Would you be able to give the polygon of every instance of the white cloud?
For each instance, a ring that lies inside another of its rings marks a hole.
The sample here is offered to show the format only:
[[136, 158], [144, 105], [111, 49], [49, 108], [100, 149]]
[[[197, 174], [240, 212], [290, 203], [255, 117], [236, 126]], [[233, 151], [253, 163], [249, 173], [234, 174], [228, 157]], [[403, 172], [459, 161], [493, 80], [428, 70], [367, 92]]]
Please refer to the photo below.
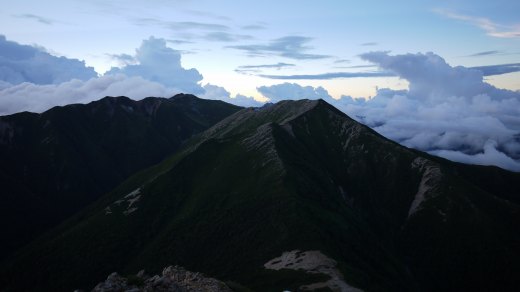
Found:
[[210, 84], [206, 84], [203, 88], [205, 90], [204, 94], [200, 95], [201, 98], [208, 99], [219, 100], [240, 106], [247, 107], [256, 107], [261, 106], [264, 104], [256, 100], [252, 97], [248, 97], [240, 94], [235, 95], [235, 97], [231, 97], [231, 94], [225, 88], [218, 86]]
[[74, 79], [86, 80], [98, 76], [92, 67], [86, 67], [84, 61], [62, 57], [57, 57], [48, 53], [42, 48], [26, 45], [22, 45], [12, 41], [8, 41], [3, 35], [0, 35], [0, 80], [13, 84], [19, 84], [25, 82], [30, 82], [36, 84], [57, 84]]
[[269, 99], [269, 101], [274, 103], [283, 100], [312, 99], [310, 100], [319, 99], [324, 99], [328, 101], [333, 99], [323, 87], [301, 86], [295, 83], [283, 83], [279, 84], [270, 86], [261, 86], [256, 89], [265, 97]]
[[3, 86], [0, 83], [0, 115], [4, 115], [22, 111], [41, 112], [58, 105], [65, 105], [75, 103], [87, 103], [91, 101], [97, 100], [105, 96], [127, 96], [133, 99], [141, 99], [150, 96], [172, 96], [181, 91], [174, 89], [170, 89], [158, 83], [149, 81], [139, 77], [128, 77], [121, 74], [115, 75], [105, 76], [84, 81], [76, 79], [59, 84], [39, 85], [31, 83], [24, 83], [8, 86]]
[[386, 52], [371, 52], [360, 55], [362, 59], [376, 64], [382, 69], [391, 71], [395, 73], [400, 77], [410, 82], [409, 91], [409, 96], [422, 99], [428, 99], [429, 102], [434, 102], [441, 101], [448, 97], [454, 96], [470, 98], [478, 94], [488, 94], [494, 96], [494, 98], [508, 98], [513, 97], [515, 93], [505, 90], [498, 89], [483, 81], [483, 74], [481, 70], [466, 68], [461, 66], [453, 67], [446, 63], [444, 59], [437, 55], [432, 53], [420, 54], [422, 53], [391, 56]]
[[323, 87], [302, 86], [292, 83], [286, 83], [270, 86], [259, 87], [258, 91], [273, 102], [285, 99], [315, 99], [322, 98], [355, 119], [371, 127], [383, 135], [406, 146], [424, 151], [459, 162], [488, 165], [494, 165], [511, 170], [520, 171], [520, 92], [498, 89], [484, 82], [482, 71], [461, 67], [452, 67], [441, 57], [432, 53], [420, 54], [409, 54], [392, 56], [385, 52], [371, 52], [360, 57], [377, 65], [382, 69], [390, 71], [409, 82], [409, 90], [379, 89], [376, 96], [368, 100], [343, 96], [338, 100], [333, 99]]
[[113, 68], [102, 77], [98, 77], [94, 70], [78, 60], [61, 57], [55, 57], [36, 47], [21, 45], [14, 42], [6, 41], [4, 36], [0, 36], [0, 115], [9, 114], [22, 111], [42, 112], [54, 106], [75, 103], [84, 103], [99, 99], [105, 96], [119, 96], [124, 95], [134, 99], [139, 99], [149, 96], [171, 96], [176, 93], [182, 92], [196, 94], [204, 93], [204, 89], [197, 83], [202, 79], [202, 75], [195, 69], [184, 69], [181, 65], [181, 53], [165, 46], [167, 41], [161, 39], [151, 38], [144, 40], [140, 48], [136, 50], [135, 56], [123, 55], [113, 55], [128, 64], [121, 68]]
[[498, 89], [484, 82], [481, 74], [478, 70], [450, 66], [439, 56], [432, 53], [422, 54], [409, 54], [392, 56], [385, 52], [374, 52], [361, 55], [363, 59], [374, 63], [383, 69], [392, 71], [409, 82], [409, 90], [396, 91], [388, 89], [380, 89], [375, 97], [364, 102], [344, 97], [334, 104], [352, 117], [366, 124], [385, 136], [404, 145], [457, 161], [476, 164], [495, 165], [512, 170], [520, 171], [520, 92]]
[[448, 159], [465, 163], [485, 165], [497, 165], [502, 167], [508, 169], [516, 171], [520, 171], [520, 163], [516, 160], [513, 159], [497, 149], [497, 143], [492, 140], [487, 140], [483, 148], [483, 152], [473, 155], [469, 155], [461, 152], [449, 150], [444, 150], [434, 151], [431, 153]]
[[494, 22], [489, 19], [482, 17], [477, 17], [465, 15], [446, 10], [438, 9], [434, 11], [440, 14], [449, 18], [463, 21], [471, 24], [478, 27], [486, 32], [486, 34], [493, 37], [502, 38], [516, 38], [520, 37], [520, 24], [512, 25], [504, 25]]
[[[205, 92], [199, 84], [203, 77], [196, 69], [184, 69], [181, 64], [181, 53], [166, 46], [166, 40], [151, 37], [143, 41], [140, 47], [136, 50], [136, 54], [133, 58], [137, 64], [128, 65], [121, 68], [113, 68], [104, 74], [107, 75], [122, 73], [128, 76], [138, 76], [148, 80], [162, 84], [166, 87], [177, 88], [185, 92], [195, 94], [199, 94]], [[125, 59], [131, 59], [132, 56], [125, 55]]]

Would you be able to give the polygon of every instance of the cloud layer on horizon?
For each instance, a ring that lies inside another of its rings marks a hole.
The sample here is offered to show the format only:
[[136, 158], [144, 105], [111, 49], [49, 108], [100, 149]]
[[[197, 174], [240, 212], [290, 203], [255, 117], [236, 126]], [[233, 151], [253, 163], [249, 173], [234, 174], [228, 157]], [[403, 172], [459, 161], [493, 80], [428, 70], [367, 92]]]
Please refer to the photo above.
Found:
[[248, 97], [244, 95], [238, 94], [233, 97], [231, 95], [225, 88], [218, 86], [210, 84], [206, 84], [203, 88], [205, 91], [205, 93], [199, 96], [200, 98], [216, 100], [220, 100], [236, 105], [244, 107], [258, 107], [263, 105], [263, 103], [256, 100], [252, 97]]
[[420, 54], [390, 55], [386, 52], [373, 52], [362, 55], [362, 58], [377, 65], [383, 70], [388, 70], [409, 82], [409, 90], [379, 89], [375, 97], [368, 100], [343, 96], [338, 100], [332, 99], [326, 90], [321, 87], [302, 86], [290, 83], [259, 87], [258, 91], [273, 101], [304, 98], [314, 99], [323, 98], [350, 116], [372, 128], [383, 135], [406, 146], [459, 162], [487, 165], [495, 165], [511, 170], [520, 171], [520, 92], [498, 89], [484, 82], [482, 72], [474, 69], [450, 66], [439, 56], [432, 53]]
[[13, 85], [6, 83], [0, 83], [0, 115], [10, 114], [23, 111], [38, 112], [42, 112], [56, 106], [60, 106], [77, 103], [86, 103], [97, 100], [106, 96], [126, 96], [137, 100], [151, 96], [168, 97], [180, 92], [167, 88], [161, 84], [149, 81], [139, 77], [128, 77], [122, 74], [115, 75], [107, 75], [97, 78], [93, 78], [86, 81], [75, 79], [58, 84], [53, 84], [41, 85], [25, 82], [17, 85]]
[[318, 99], [323, 99], [330, 102], [334, 100], [329, 94], [323, 87], [301, 86], [297, 84], [293, 83], [284, 83], [270, 86], [261, 86], [256, 89], [265, 97], [268, 98], [270, 103], [275, 103], [282, 100], [290, 100], [309, 99], [313, 100]]
[[[381, 71], [408, 80], [410, 90], [379, 89], [375, 97], [368, 100], [344, 96], [338, 100], [333, 99], [325, 88], [286, 83], [269, 86], [261, 86], [256, 89], [273, 103], [283, 99], [324, 99], [357, 120], [373, 128], [383, 135], [404, 145], [450, 159], [467, 163], [494, 165], [520, 172], [520, 92], [498, 89], [483, 81], [484, 76], [498, 72], [514, 72], [520, 70], [518, 64], [509, 64], [472, 68], [452, 67], [441, 57], [432, 53], [391, 55], [387, 52], [371, 52], [361, 55], [362, 59], [378, 66]], [[225, 88], [212, 84], [200, 85], [203, 76], [195, 69], [184, 69], [181, 64], [181, 52], [167, 47], [164, 39], [149, 38], [143, 42], [134, 55], [113, 55], [121, 60], [122, 68], [113, 68], [103, 76], [98, 77], [96, 72], [79, 60], [52, 56], [41, 48], [19, 44], [0, 37], [0, 115], [24, 111], [42, 112], [54, 106], [75, 103], [86, 103], [107, 96], [125, 95], [134, 99], [141, 99], [148, 96], [159, 96], [168, 97], [180, 92], [192, 93], [208, 99], [217, 99], [243, 106], [262, 106], [256, 99], [238, 94], [233, 97]], [[280, 55], [288, 48], [283, 44], [256, 48], [260, 54]], [[247, 69], [260, 69], [292, 64], [279, 63], [277, 64], [257, 65]], [[301, 45], [309, 40], [296, 40], [300, 49], [299, 54], [303, 54], [308, 48]]]

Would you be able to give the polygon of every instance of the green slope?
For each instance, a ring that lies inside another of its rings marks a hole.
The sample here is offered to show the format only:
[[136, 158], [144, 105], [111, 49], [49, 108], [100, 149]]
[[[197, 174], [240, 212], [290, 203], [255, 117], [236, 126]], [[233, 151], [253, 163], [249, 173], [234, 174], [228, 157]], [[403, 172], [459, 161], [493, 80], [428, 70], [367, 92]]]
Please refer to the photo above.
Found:
[[[90, 288], [113, 271], [129, 274], [142, 269], [157, 273], [164, 266], [178, 264], [223, 280], [237, 282], [256, 291], [280, 291], [323, 280], [323, 276], [288, 270], [276, 271], [264, 270], [263, 264], [288, 250], [319, 250], [336, 261], [347, 283], [367, 291], [485, 291], [489, 289], [504, 291], [516, 284], [517, 279], [513, 271], [519, 270], [519, 216], [518, 195], [519, 174], [453, 163], [408, 149], [386, 139], [348, 117], [323, 101], [283, 101], [263, 109], [244, 109], [228, 117], [194, 138], [180, 151], [165, 161], [132, 177], [93, 205], [23, 250], [16, 259], [3, 266], [1, 286], [16, 290], [35, 289], [67, 291], [76, 288]], [[478, 183], [469, 177], [485, 176], [495, 174], [493, 183]], [[493, 184], [505, 182], [497, 194], [493, 193]]]

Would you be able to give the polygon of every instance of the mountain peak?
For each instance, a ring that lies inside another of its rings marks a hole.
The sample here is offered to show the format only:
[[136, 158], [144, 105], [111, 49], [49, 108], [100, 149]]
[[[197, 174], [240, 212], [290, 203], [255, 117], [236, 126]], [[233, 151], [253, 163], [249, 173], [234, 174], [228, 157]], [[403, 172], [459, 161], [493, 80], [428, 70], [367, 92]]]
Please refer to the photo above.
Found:
[[[12, 265], [1, 270], [0, 289], [12, 282], [14, 286], [54, 290], [58, 287], [92, 287], [95, 281], [114, 271], [126, 273], [140, 269], [156, 271], [167, 265], [173, 264], [239, 283], [258, 291], [296, 290], [300, 287], [323, 287], [335, 284], [368, 291], [473, 291], [491, 288], [517, 287], [517, 276], [503, 271], [519, 270], [518, 227], [511, 222], [519, 222], [518, 191], [518, 176], [497, 174], [496, 183], [482, 187], [481, 181], [490, 180], [488, 168], [458, 165], [399, 145], [347, 116], [323, 100], [280, 101], [261, 108], [240, 108], [228, 105], [228, 117], [188, 141], [167, 159], [127, 180], [54, 233], [27, 248]], [[198, 112], [197, 120], [217, 112], [224, 102], [196, 100], [191, 95], [178, 95], [174, 100], [164, 99], [155, 124], [166, 127], [162, 131], [178, 129], [173, 122], [184, 112], [187, 118]], [[141, 140], [157, 144], [139, 133], [132, 144], [125, 135], [111, 157]], [[122, 113], [122, 126], [103, 136], [116, 137], [126, 129], [139, 129]], [[114, 164], [134, 160], [149, 152], [137, 149]], [[500, 182], [506, 197], [494, 189]], [[314, 268], [311, 274], [301, 270], [302, 266]], [[67, 125], [79, 115], [70, 115]], [[465, 177], [457, 174], [467, 168]], [[298, 269], [288, 274], [287, 267]], [[71, 264], [72, 258], [83, 264]], [[194, 131], [185, 133], [190, 138]]]
[[187, 100], [185, 101], [192, 100], [197, 100], [201, 99], [192, 94], [191, 94], [180, 93], [175, 95], [170, 98], [172, 100]]

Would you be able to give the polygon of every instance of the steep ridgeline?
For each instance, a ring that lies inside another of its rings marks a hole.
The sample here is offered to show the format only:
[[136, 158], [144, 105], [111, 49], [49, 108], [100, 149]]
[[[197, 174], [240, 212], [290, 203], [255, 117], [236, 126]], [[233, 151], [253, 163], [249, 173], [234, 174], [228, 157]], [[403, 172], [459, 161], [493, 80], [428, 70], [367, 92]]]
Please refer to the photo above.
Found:
[[[193, 139], [176, 154], [145, 172], [134, 176], [105, 196], [92, 207], [71, 219], [54, 231], [25, 249], [18, 258], [2, 268], [2, 287], [21, 289], [66, 290], [91, 287], [113, 271], [131, 275], [142, 269], [156, 273], [164, 266], [174, 264], [258, 291], [325, 289], [348, 291], [507, 291], [509, 287], [518, 287], [520, 264], [520, 206], [520, 175], [490, 167], [476, 167], [457, 164], [400, 146], [353, 120], [323, 101], [282, 101], [269, 107], [242, 110], [226, 118]], [[493, 179], [484, 183], [476, 177]], [[494, 192], [494, 186], [503, 185]]]
[[3, 239], [0, 243], [0, 260], [44, 231], [65, 219], [113, 188], [133, 173], [158, 162], [177, 149], [183, 141], [204, 130], [240, 108], [218, 101], [202, 100], [190, 95], [178, 95], [170, 99], [150, 97], [140, 101], [135, 101], [125, 97], [109, 97], [84, 105], [79, 104], [53, 108], [41, 114], [26, 112], [0, 117], [0, 171], [1, 199], [0, 226]]

